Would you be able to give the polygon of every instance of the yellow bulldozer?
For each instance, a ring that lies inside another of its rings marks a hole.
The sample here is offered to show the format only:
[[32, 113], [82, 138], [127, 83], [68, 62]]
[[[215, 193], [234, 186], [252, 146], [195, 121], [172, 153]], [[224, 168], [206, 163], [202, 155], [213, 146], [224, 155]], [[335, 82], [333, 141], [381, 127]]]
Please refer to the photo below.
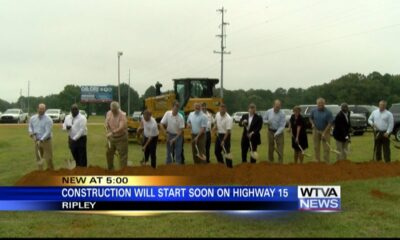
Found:
[[[166, 111], [170, 110], [174, 101], [179, 101], [180, 105], [180, 113], [184, 115], [185, 122], [190, 112], [193, 111], [194, 103], [206, 103], [209, 112], [214, 115], [219, 109], [220, 104], [222, 103], [222, 99], [214, 96], [215, 86], [219, 81], [218, 79], [202, 78], [184, 78], [182, 79], [173, 79], [174, 83], [174, 91], [163, 94], [160, 92], [161, 84], [156, 85], [156, 96], [145, 99], [145, 108], [151, 111], [153, 116], [157, 122], [160, 122]], [[131, 140], [135, 139], [137, 140], [136, 132], [140, 125], [140, 119], [128, 118], [128, 127], [129, 135]], [[184, 133], [184, 140], [190, 140], [191, 138], [190, 129], [185, 128]], [[165, 134], [160, 132], [159, 141], [165, 141]], [[213, 135], [213, 141], [215, 140]]]

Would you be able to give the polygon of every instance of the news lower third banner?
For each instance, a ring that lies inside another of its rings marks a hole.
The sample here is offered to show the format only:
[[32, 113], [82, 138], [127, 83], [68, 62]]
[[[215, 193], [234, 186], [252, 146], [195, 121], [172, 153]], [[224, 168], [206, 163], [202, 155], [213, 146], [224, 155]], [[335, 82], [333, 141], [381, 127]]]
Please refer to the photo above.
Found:
[[[328, 212], [341, 210], [341, 186], [201, 186], [177, 185], [178, 180], [172, 180], [168, 177], [149, 177], [153, 179], [147, 186], [141, 176], [141, 181], [135, 181], [135, 177], [129, 176], [84, 176], [60, 177], [59, 186], [21, 187], [0, 187], [0, 211], [7, 211], [143, 211], [279, 211], [317, 211]], [[77, 179], [82, 180], [78, 184]], [[161, 181], [167, 184], [161, 185]]]

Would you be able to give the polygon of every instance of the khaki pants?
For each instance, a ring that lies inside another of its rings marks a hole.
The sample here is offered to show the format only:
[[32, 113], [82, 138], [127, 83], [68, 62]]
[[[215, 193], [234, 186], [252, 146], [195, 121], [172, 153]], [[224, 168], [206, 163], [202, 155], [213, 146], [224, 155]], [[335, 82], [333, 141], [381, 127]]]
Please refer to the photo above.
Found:
[[[45, 161], [47, 165], [47, 169], [52, 170], [54, 170], [53, 161], [52, 143], [51, 139], [49, 139], [38, 144], [37, 145], [35, 141], [35, 153], [36, 159], [38, 166], [39, 170], [43, 170], [44, 169], [43, 165]], [[40, 160], [41, 160], [39, 155], [38, 151], [40, 151], [40, 154], [44, 162], [41, 163]]]
[[[274, 160], [275, 138], [274, 136], [275, 132], [268, 130], [268, 157], [269, 161], [273, 162]], [[276, 142], [278, 155], [278, 159], [279, 163], [283, 163], [283, 158], [284, 140], [284, 134], [282, 133], [276, 137]]]
[[321, 141], [322, 141], [323, 151], [323, 155], [324, 161], [328, 163], [329, 162], [330, 152], [329, 148], [327, 144], [327, 143], [330, 144], [330, 134], [327, 134], [325, 137], [325, 141], [322, 140], [322, 136], [323, 131], [320, 131], [316, 129], [314, 129], [313, 132], [314, 149], [315, 155], [315, 160], [319, 162], [320, 162], [320, 151]]
[[390, 162], [391, 160], [390, 142], [389, 138], [385, 138], [384, 136], [385, 132], [379, 132], [379, 134], [377, 137], [378, 131], [375, 135], [375, 145], [376, 149], [374, 150], [376, 154], [375, 158], [377, 161], [381, 161], [382, 159], [382, 147], [383, 149], [383, 153], [385, 162]]
[[128, 152], [128, 134], [124, 135], [119, 137], [111, 137], [109, 138], [109, 142], [110, 144], [107, 143], [107, 150], [106, 155], [108, 167], [109, 171], [114, 169], [114, 156], [117, 150], [120, 160], [120, 168], [123, 168], [127, 166]]
[[[205, 155], [205, 151], [206, 137], [204, 132], [198, 139], [197, 145], [200, 155], [206, 156]], [[197, 153], [196, 144], [195, 142], [192, 142], [192, 151], [193, 159], [195, 164], [202, 163], [206, 163], [206, 161], [204, 161], [197, 157]], [[197, 135], [198, 134], [192, 134], [192, 139], [194, 139]]]
[[337, 160], [347, 160], [348, 145], [348, 141], [343, 142], [339, 141], [336, 141], [336, 143], [337, 151], [341, 153], [339, 154], [337, 154]]

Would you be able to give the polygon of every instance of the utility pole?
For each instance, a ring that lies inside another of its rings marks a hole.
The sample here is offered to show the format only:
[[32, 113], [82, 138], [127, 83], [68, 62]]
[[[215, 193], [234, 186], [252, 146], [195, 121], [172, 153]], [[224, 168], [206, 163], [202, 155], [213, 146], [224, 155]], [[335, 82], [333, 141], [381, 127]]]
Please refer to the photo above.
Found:
[[30, 81], [28, 81], [28, 94], [27, 92], [28, 97], [27, 102], [28, 108], [27, 112], [29, 117], [30, 111], [30, 98], [29, 100], [30, 96]]
[[225, 10], [223, 6], [221, 9], [216, 9], [218, 10], [216, 11], [221, 13], [221, 23], [220, 27], [221, 31], [221, 34], [215, 36], [221, 38], [221, 50], [219, 51], [214, 51], [214, 53], [222, 55], [221, 56], [221, 70], [220, 75], [221, 73], [220, 81], [221, 79], [220, 94], [222, 99], [223, 97], [223, 81], [224, 61], [224, 55], [226, 54], [230, 54], [230, 52], [225, 51], [226, 47], [226, 39], [225, 26], [230, 24], [224, 21], [224, 13], [226, 12], [226, 8]]
[[124, 52], [120, 51], [117, 53], [118, 57], [118, 101], [120, 105], [121, 103], [121, 99], [120, 84], [120, 57], [124, 54], [122, 53]]
[[128, 88], [128, 114], [127, 114], [129, 118], [130, 114], [130, 70], [129, 68], [129, 73]]
[[23, 109], [23, 105], [22, 92], [22, 87], [20, 90], [20, 107], [22, 111]]

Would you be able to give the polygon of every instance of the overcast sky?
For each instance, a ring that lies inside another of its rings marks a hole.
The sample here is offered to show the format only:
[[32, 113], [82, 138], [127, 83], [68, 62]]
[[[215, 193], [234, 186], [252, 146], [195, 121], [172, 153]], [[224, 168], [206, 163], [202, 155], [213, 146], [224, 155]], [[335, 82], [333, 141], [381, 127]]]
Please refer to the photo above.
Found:
[[128, 70], [131, 69], [131, 84], [141, 95], [150, 86], [159, 81], [164, 85], [164, 90], [172, 89], [172, 79], [186, 77], [220, 77], [220, 56], [212, 52], [219, 49], [219, 39], [214, 35], [219, 34], [220, 14], [215, 10], [223, 5], [227, 10], [225, 17], [230, 24], [227, 28], [227, 48], [232, 54], [226, 55], [224, 85], [225, 89], [239, 89], [260, 88], [274, 90], [279, 87], [306, 87], [327, 82], [350, 72], [369, 73], [376, 70], [382, 73], [398, 74], [400, 67], [400, 0], [197, 0], [4, 0], [0, 0], [0, 98], [9, 101], [16, 101], [22, 88], [22, 94], [27, 95], [28, 79], [31, 83], [31, 95], [36, 96], [59, 93], [66, 84], [85, 85], [104, 85], [117, 83], [117, 51], [124, 51], [121, 60], [121, 82], [128, 82]]

